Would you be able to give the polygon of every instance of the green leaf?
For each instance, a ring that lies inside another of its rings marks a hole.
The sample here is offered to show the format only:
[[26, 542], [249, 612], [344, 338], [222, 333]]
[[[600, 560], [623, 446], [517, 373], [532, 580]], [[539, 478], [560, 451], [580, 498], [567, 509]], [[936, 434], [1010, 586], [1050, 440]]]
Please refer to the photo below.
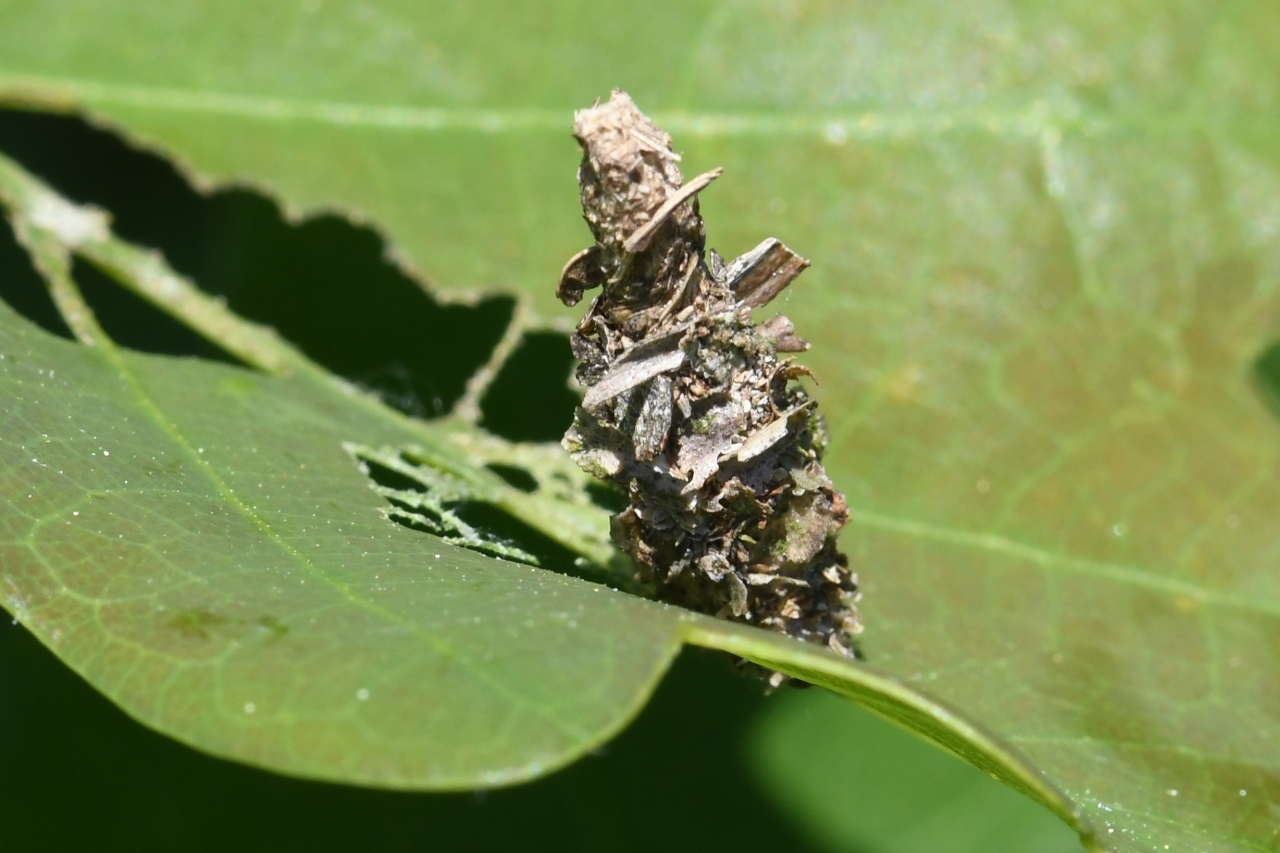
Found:
[[[0, 308], [0, 378], [6, 403], [0, 439], [0, 561], [5, 606], [80, 673], [144, 722], [210, 751], [294, 774], [395, 787], [463, 788], [508, 783], [545, 773], [601, 742], [631, 718], [678, 648], [679, 613], [651, 602], [524, 565], [480, 556], [465, 536], [449, 542], [395, 525], [350, 451], [351, 441], [407, 445], [474, 498], [500, 505], [511, 488], [468, 458], [466, 429], [458, 424], [442, 429], [414, 423], [326, 375], [263, 330], [241, 322], [167, 270], [158, 259], [112, 238], [99, 214], [64, 202], [6, 161], [0, 161], [0, 195], [81, 345], [54, 338]], [[173, 308], [201, 317], [202, 329], [244, 360], [282, 375], [191, 360], [150, 357], [119, 350], [100, 330], [68, 274], [71, 248], [149, 294], [166, 293]]]
[[[101, 211], [72, 204], [0, 155], [0, 201], [79, 346], [37, 330], [6, 307], [0, 312], [0, 381], [9, 401], [1, 449], [5, 606], [76, 670], [143, 721], [209, 751], [298, 775], [394, 787], [438, 790], [507, 784], [546, 773], [608, 738], [637, 711], [683, 640], [723, 648], [833, 687], [944, 744], [1070, 818], [1068, 803], [1006, 748], [935, 702], [823, 648], [684, 611], [481, 553], [534, 562], [538, 557], [466, 523], [454, 508], [486, 503], [553, 536], [610, 580], [605, 511], [590, 506], [582, 475], [563, 454], [546, 447], [511, 446], [454, 418], [430, 424], [410, 420], [325, 372], [266, 329], [246, 322], [169, 269], [162, 258], [114, 237]], [[71, 273], [73, 256], [86, 260], [260, 372], [129, 353], [107, 336]], [[488, 465], [517, 464], [534, 483], [528, 491], [509, 485]]]
[[390, 442], [421, 441], [422, 434], [366, 412], [336, 390], [310, 381], [266, 378], [245, 370], [122, 353], [114, 360], [19, 325], [7, 311], [0, 329], [5, 407], [0, 467], [4, 530], [0, 551], [6, 607], [83, 675], [142, 721], [210, 751], [295, 774], [397, 787], [462, 788], [497, 784], [540, 775], [596, 745], [628, 721], [678, 648], [677, 615], [634, 597], [516, 563], [494, 560], [394, 524], [342, 445], [353, 438]]
[[[942, 698], [995, 735], [959, 723], [936, 734], [994, 769], [1023, 766], [998, 744], [1009, 742], [1070, 799], [1109, 849], [1263, 850], [1274, 842], [1271, 803], [1280, 766], [1273, 695], [1277, 622], [1276, 421], [1253, 386], [1253, 364], [1276, 334], [1280, 179], [1275, 126], [1278, 14], [1269, 3], [1002, 4], [763, 2], [687, 4], [392, 4], [309, 3], [263, 11], [240, 4], [6, 4], [0, 42], [0, 84], [9, 103], [86, 111], [173, 155], [204, 183], [245, 180], [275, 191], [296, 211], [334, 206], [375, 219], [406, 262], [448, 288], [508, 286], [531, 295], [545, 317], [569, 317], [550, 297], [559, 264], [589, 239], [576, 218], [569, 111], [623, 85], [675, 135], [690, 174], [721, 164], [727, 173], [703, 198], [711, 243], [729, 256], [775, 234], [815, 261], [782, 307], [815, 345], [808, 357], [834, 437], [828, 466], [854, 511], [844, 544], [859, 566], [867, 593], [865, 648], [873, 664]], [[788, 644], [700, 622], [693, 639], [802, 669]], [[1052, 790], [1023, 771], [1002, 773], [1053, 802]], [[340, 440], [401, 445], [408, 436], [343, 436]], [[870, 703], [897, 690], [888, 682], [857, 693]], [[822, 677], [839, 688], [846, 669]]]
[[886, 853], [996, 853], [1080, 853], [1079, 838], [1051, 814], [1006, 787], [993, 784], [984, 774], [823, 691], [789, 691], [774, 698], [754, 722], [747, 741], [754, 774], [780, 805], [826, 850]]

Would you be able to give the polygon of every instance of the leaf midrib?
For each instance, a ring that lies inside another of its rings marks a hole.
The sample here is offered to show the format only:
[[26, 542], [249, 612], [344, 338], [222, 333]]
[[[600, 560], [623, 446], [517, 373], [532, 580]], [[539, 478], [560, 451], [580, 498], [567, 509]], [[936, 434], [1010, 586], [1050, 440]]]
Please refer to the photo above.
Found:
[[1128, 750], [1173, 753], [1201, 760], [1241, 763], [1258, 768], [1269, 769], [1271, 765], [1246, 757], [1243, 761], [1240, 756], [1216, 753], [1185, 746], [1177, 743], [1144, 742], [1092, 736], [1018, 735], [1006, 735], [1006, 740], [1014, 744], [1062, 744], [1079, 746], [1086, 744], [1100, 744], [1119, 750]]
[[[1280, 119], [1226, 114], [1125, 112], [1112, 115], [1051, 107], [1038, 100], [1023, 109], [879, 110], [809, 113], [762, 110], [758, 112], [659, 110], [654, 115], [669, 132], [696, 137], [805, 136], [825, 138], [837, 145], [848, 139], [872, 140], [976, 132], [1031, 139], [1052, 132], [1070, 131], [1093, 135], [1163, 135], [1224, 128], [1240, 131], [1280, 131]], [[0, 69], [0, 103], [60, 103], [82, 99], [95, 103], [167, 111], [197, 113], [280, 122], [308, 122], [349, 127], [428, 132], [467, 131], [495, 134], [537, 131], [564, 134], [567, 109], [477, 108], [366, 103], [120, 83], [29, 74]]]

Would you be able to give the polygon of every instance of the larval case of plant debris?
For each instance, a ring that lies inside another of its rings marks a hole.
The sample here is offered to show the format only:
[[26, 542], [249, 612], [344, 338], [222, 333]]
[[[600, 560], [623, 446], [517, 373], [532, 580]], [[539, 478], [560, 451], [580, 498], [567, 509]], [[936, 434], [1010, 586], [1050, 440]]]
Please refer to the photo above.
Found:
[[577, 112], [573, 131], [584, 152], [578, 174], [583, 211], [597, 244], [573, 256], [562, 273], [557, 292], [564, 304], [575, 305], [588, 290], [600, 288], [572, 338], [580, 383], [588, 390], [562, 443], [585, 471], [623, 487], [630, 505], [613, 519], [614, 540], [638, 564], [641, 580], [654, 582], [658, 598], [687, 608], [766, 627], [851, 654], [853, 636], [860, 631], [857, 582], [835, 540], [848, 515], [844, 496], [835, 489], [820, 462], [827, 435], [814, 401], [796, 380], [809, 372], [787, 355], [809, 348], [782, 314], [756, 325], [750, 314], [779, 295], [810, 263], [773, 238], [726, 265], [714, 251], [708, 252], [696, 195], [720, 175], [718, 168], [684, 184], [670, 137], [641, 113], [627, 94], [616, 90], [608, 102]]

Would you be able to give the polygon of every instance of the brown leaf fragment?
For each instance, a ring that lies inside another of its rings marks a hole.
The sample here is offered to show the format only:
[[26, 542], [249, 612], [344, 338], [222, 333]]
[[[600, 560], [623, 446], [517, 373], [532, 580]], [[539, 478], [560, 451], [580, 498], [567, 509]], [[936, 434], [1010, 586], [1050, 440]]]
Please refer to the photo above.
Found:
[[785, 381], [803, 376], [812, 378], [813, 376], [811, 369], [804, 365], [794, 364], [790, 358], [779, 363], [775, 371], [774, 376], [775, 381], [780, 380]]
[[761, 324], [757, 328], [760, 333], [774, 342], [777, 352], [804, 352], [810, 348], [810, 343], [794, 334], [794, 325], [791, 320], [780, 313], [773, 318]]
[[614, 92], [609, 101], [576, 113], [574, 131], [584, 153], [578, 173], [583, 211], [597, 243], [567, 264], [557, 289], [562, 298], [577, 301], [588, 287], [601, 286], [572, 338], [578, 379], [588, 390], [562, 443], [584, 470], [621, 486], [630, 504], [612, 520], [614, 540], [636, 563], [640, 580], [653, 582], [658, 598], [684, 607], [772, 629], [848, 653], [859, 625], [857, 580], [835, 542], [848, 508], [821, 465], [826, 429], [813, 400], [796, 380], [809, 370], [778, 355], [809, 348], [781, 314], [757, 327], [749, 313], [781, 292], [810, 263], [773, 238], [728, 265], [705, 247], [705, 231], [694, 196], [721, 173], [715, 169], [684, 185], [669, 136], [654, 126], [623, 92]]
[[566, 264], [562, 270], [557, 289], [557, 296], [566, 307], [576, 305], [584, 295], [585, 291], [600, 286], [603, 282], [603, 274], [599, 267], [600, 251], [597, 246], [592, 246], [574, 255]]
[[752, 308], [759, 307], [771, 301], [810, 265], [810, 261], [798, 255], [775, 238], [768, 238], [755, 248], [732, 262], [726, 270], [726, 278], [729, 286], [740, 302]]

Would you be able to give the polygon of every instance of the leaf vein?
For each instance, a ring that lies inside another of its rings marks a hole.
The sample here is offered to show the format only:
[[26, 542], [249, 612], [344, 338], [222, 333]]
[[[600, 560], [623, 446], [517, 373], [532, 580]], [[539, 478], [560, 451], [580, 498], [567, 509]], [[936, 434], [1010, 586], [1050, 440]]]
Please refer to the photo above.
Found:
[[962, 547], [985, 551], [1033, 563], [1043, 568], [1055, 568], [1071, 573], [1096, 577], [1173, 596], [1183, 596], [1206, 605], [1280, 616], [1280, 604], [1209, 589], [1191, 582], [1162, 576], [1138, 567], [1060, 554], [989, 532], [980, 533], [850, 508], [850, 520], [859, 525]]

